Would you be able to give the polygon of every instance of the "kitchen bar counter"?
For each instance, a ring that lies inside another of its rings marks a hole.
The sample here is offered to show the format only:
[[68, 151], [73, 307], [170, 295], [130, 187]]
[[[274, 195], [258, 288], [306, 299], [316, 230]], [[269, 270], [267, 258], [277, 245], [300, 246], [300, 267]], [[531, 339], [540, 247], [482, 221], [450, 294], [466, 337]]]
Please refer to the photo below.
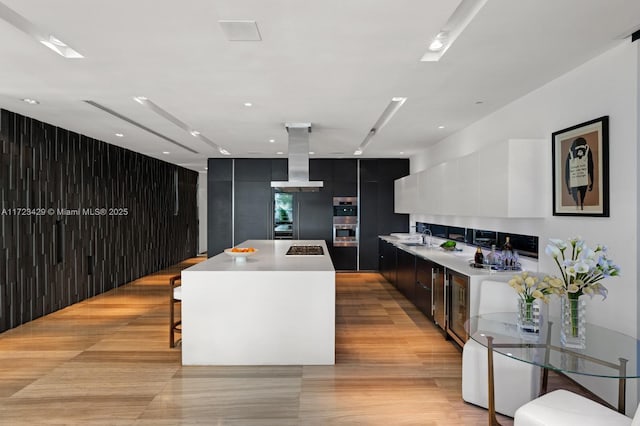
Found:
[[390, 236], [378, 236], [382, 239], [409, 253], [437, 263], [447, 268], [458, 272], [470, 277], [482, 277], [494, 279], [498, 277], [506, 277], [498, 280], [508, 279], [518, 272], [510, 271], [491, 271], [481, 268], [474, 268], [469, 265], [469, 261], [474, 257], [473, 251], [466, 250], [458, 252], [449, 252], [439, 247], [440, 243], [447, 240], [433, 239], [435, 246], [428, 248], [424, 246], [411, 246], [404, 244], [400, 239]]
[[[259, 251], [246, 259], [246, 263], [238, 263], [224, 252], [182, 272], [182, 365], [330, 365], [335, 363], [335, 272], [325, 242], [321, 240], [248, 240], [238, 247], [255, 247]], [[323, 256], [286, 256], [286, 251], [292, 245], [321, 245], [324, 251]]]

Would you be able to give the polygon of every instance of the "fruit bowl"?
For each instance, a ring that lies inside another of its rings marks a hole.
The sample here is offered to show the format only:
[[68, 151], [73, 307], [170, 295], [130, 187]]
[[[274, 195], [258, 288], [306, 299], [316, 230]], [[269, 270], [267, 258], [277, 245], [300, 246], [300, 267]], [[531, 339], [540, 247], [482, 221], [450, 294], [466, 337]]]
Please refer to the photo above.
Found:
[[229, 248], [224, 250], [224, 253], [232, 257], [236, 263], [245, 263], [247, 258], [248, 257], [253, 255], [257, 253], [259, 250], [251, 247], [249, 248]]

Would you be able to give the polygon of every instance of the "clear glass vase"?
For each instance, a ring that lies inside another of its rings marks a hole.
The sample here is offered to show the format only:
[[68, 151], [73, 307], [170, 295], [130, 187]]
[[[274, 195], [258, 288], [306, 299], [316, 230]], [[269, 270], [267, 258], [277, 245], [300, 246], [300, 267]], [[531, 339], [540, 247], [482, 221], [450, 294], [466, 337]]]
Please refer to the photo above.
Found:
[[540, 301], [537, 300], [529, 301], [519, 298], [518, 302], [517, 319], [518, 329], [520, 333], [531, 334], [539, 334], [541, 329], [544, 316], [543, 313], [543, 308]]
[[562, 297], [561, 306], [561, 317], [562, 321], [561, 334], [561, 342], [564, 347], [583, 349], [586, 347], [586, 302], [580, 295], [570, 293]]

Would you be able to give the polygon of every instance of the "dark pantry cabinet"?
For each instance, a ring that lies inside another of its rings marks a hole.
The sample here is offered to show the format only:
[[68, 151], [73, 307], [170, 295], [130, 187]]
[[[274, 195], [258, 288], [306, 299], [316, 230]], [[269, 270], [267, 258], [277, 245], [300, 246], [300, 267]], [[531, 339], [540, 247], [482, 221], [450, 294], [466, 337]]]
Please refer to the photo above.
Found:
[[[408, 231], [408, 215], [394, 213], [394, 180], [409, 174], [409, 160], [379, 159], [311, 159], [309, 163], [309, 180], [323, 180], [324, 186], [319, 192], [294, 194], [294, 239], [320, 239], [325, 240], [337, 270], [357, 270], [376, 270], [378, 266], [378, 235]], [[287, 180], [287, 163], [286, 159], [209, 159], [208, 176], [208, 255], [213, 256], [234, 245], [249, 239], [273, 239], [273, 191], [270, 186], [271, 180]], [[360, 193], [360, 247], [333, 247], [333, 214], [332, 197], [356, 196]]]

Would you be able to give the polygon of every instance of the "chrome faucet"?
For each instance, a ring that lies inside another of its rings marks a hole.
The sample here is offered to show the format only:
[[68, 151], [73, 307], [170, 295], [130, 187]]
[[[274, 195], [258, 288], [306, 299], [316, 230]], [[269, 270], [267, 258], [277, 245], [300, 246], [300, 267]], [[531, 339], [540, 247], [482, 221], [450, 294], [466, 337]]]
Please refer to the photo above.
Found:
[[[422, 230], [422, 243], [430, 247], [432, 243], [431, 241], [432, 239], [432, 233], [430, 229], [426, 228]], [[429, 234], [427, 240], [427, 233]]]

